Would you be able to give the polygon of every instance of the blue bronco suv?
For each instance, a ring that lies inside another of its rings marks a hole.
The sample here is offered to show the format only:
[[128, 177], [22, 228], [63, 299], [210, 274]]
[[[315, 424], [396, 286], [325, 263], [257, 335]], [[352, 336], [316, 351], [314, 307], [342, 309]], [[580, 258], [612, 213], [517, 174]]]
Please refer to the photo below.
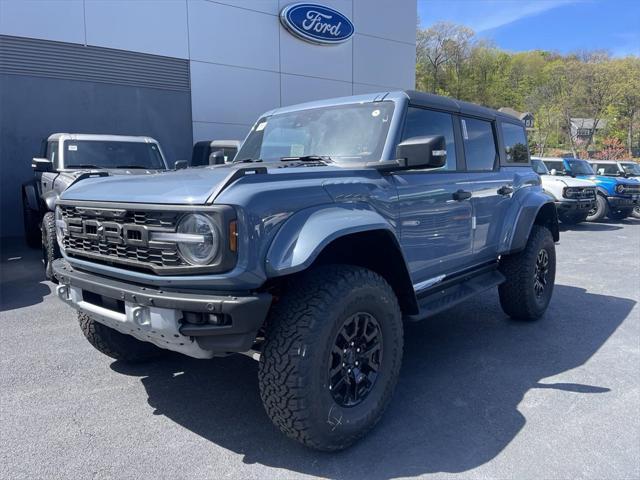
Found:
[[87, 179], [66, 190], [56, 208], [57, 238], [64, 258], [54, 261], [58, 297], [78, 311], [80, 327], [91, 344], [106, 355], [125, 361], [141, 361], [171, 350], [202, 359], [239, 351], [259, 361], [259, 390], [265, 408], [272, 421], [287, 435], [314, 449], [342, 450], [365, 434], [380, 418], [390, 399], [400, 371], [403, 348], [403, 321], [419, 321], [496, 286], [503, 309], [511, 318], [528, 321], [542, 317], [552, 296], [556, 268], [555, 243], [560, 238], [554, 201], [542, 191], [538, 175], [531, 169], [525, 129], [518, 119], [486, 108], [428, 94], [402, 91], [334, 99], [275, 109], [258, 118], [231, 164], [207, 166], [148, 176]]
[[588, 213], [587, 221], [597, 221], [607, 217], [614, 220], [621, 220], [632, 214], [634, 209], [638, 204], [640, 196], [640, 183], [630, 179], [600, 175], [596, 175], [590, 163], [585, 160], [572, 158], [542, 158], [543, 161], [552, 174], [559, 175], [566, 175], [592, 181], [597, 185], [597, 201], [595, 207]]

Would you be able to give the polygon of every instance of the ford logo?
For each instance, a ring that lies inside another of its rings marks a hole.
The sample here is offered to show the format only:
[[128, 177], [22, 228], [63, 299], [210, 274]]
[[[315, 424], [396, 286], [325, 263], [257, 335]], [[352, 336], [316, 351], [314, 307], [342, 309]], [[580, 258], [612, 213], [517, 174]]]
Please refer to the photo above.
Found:
[[344, 42], [350, 38], [354, 32], [354, 27], [352, 23], [346, 16], [335, 10], [325, 6], [315, 4], [303, 3], [294, 3], [283, 8], [280, 14], [280, 20], [284, 27], [292, 34], [308, 42], [322, 44], [332, 44]]

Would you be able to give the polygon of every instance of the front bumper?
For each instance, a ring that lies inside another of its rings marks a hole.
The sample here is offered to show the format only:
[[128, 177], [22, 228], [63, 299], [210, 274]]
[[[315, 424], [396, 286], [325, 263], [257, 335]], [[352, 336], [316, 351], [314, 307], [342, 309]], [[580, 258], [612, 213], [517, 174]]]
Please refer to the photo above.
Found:
[[[253, 344], [258, 331], [263, 324], [271, 304], [272, 296], [266, 293], [259, 293], [239, 295], [213, 294], [209, 292], [170, 291], [141, 286], [116, 280], [73, 268], [65, 259], [59, 259], [53, 262], [53, 270], [60, 283], [56, 292], [60, 299], [75, 309], [120, 332], [154, 344], [162, 348], [179, 352], [195, 358], [211, 358], [216, 354], [248, 351]], [[215, 325], [208, 323], [188, 323], [184, 320], [186, 311], [192, 314], [213, 314], [224, 319], [224, 325]]]
[[639, 200], [640, 196], [635, 195], [633, 196], [624, 197], [622, 196], [608, 196], [607, 200], [610, 207], [616, 209], [632, 209], [639, 204]]
[[569, 213], [574, 213], [587, 212], [596, 207], [596, 202], [595, 198], [593, 199], [574, 200], [568, 199], [564, 199], [560, 201], [555, 202], [556, 208], [558, 212]]

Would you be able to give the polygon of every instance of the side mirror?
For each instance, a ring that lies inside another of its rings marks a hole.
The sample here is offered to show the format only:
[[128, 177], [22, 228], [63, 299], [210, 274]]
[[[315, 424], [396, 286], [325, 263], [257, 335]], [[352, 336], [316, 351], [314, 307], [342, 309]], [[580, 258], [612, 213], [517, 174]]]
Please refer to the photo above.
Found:
[[188, 166], [188, 162], [185, 160], [177, 160], [174, 164], [174, 168], [175, 170], [186, 169]]
[[603, 168], [599, 168], [597, 172], [598, 172], [598, 175], [603, 176], [605, 172], [605, 169]]
[[447, 157], [445, 137], [441, 135], [435, 136], [425, 136], [409, 138], [398, 144], [396, 151], [396, 158], [404, 162], [403, 167], [408, 168], [416, 168], [420, 167], [427, 168], [439, 168], [445, 166]]
[[209, 155], [209, 165], [217, 165], [224, 164], [225, 162], [224, 153], [221, 149], [217, 151], [213, 152]]
[[554, 168], [550, 170], [550, 174], [554, 176], [557, 175], [557, 170]]
[[39, 172], [48, 172], [52, 171], [53, 167], [52, 163], [48, 158], [42, 158], [34, 157], [32, 160], [32, 167], [34, 171]]

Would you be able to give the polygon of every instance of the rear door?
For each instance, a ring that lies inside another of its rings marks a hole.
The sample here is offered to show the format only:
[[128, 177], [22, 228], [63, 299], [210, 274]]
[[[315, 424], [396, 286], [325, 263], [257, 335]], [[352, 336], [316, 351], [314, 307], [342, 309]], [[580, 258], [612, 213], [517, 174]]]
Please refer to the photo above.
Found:
[[398, 200], [395, 206], [395, 213], [401, 232], [401, 241], [416, 291], [428, 287], [440, 274], [453, 272], [467, 260], [471, 252], [472, 228], [472, 208], [468, 197], [456, 199], [457, 193], [468, 179], [468, 175], [460, 169], [459, 158], [459, 150], [456, 146], [456, 137], [459, 138], [457, 118], [449, 113], [409, 106], [407, 113], [402, 140], [420, 136], [443, 135], [447, 145], [447, 162], [444, 167], [437, 169], [420, 169], [401, 171], [393, 173], [393, 179], [397, 187]]
[[[500, 154], [498, 148], [498, 123], [490, 120], [464, 116], [460, 118], [464, 149], [466, 169], [469, 176], [468, 188], [472, 193], [471, 201], [473, 206], [473, 243], [474, 261], [478, 263], [496, 258], [498, 250], [503, 223], [514, 189], [515, 173], [512, 169], [500, 167]], [[523, 145], [514, 139], [508, 149], [512, 155], [522, 150]], [[525, 141], [526, 162], [528, 163], [528, 152]], [[512, 136], [514, 132], [509, 131], [507, 135]]]

